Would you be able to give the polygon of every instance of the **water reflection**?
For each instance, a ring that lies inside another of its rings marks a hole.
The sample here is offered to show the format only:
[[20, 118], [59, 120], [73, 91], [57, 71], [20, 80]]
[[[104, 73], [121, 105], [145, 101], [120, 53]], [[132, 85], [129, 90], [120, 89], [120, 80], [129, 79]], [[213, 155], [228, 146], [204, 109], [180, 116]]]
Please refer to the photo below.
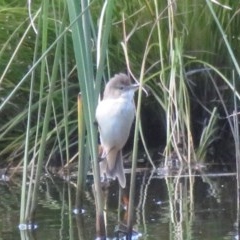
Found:
[[[186, 239], [203, 240], [222, 239], [226, 240], [237, 239], [239, 222], [237, 211], [238, 201], [237, 202], [236, 177], [228, 175], [207, 175], [190, 177], [186, 176], [162, 177], [154, 173], [145, 172], [137, 174], [136, 194], [135, 205], [136, 203], [135, 219], [133, 236], [137, 239], [173, 239], [177, 240]], [[0, 235], [2, 240], [17, 239], [49, 239], [53, 240], [66, 239], [96, 239], [95, 210], [94, 197], [92, 191], [92, 181], [89, 177], [84, 199], [84, 211], [78, 214], [73, 213], [76, 193], [76, 185], [74, 181], [66, 182], [57, 178], [46, 177], [42, 180], [36, 216], [38, 227], [35, 231], [19, 231], [17, 227], [19, 223], [20, 185], [20, 179], [8, 184], [0, 183]], [[126, 225], [128, 200], [128, 188], [123, 191], [119, 191], [117, 184], [113, 182], [105, 192], [105, 216], [107, 224], [107, 233], [108, 239], [121, 239], [124, 235]]]

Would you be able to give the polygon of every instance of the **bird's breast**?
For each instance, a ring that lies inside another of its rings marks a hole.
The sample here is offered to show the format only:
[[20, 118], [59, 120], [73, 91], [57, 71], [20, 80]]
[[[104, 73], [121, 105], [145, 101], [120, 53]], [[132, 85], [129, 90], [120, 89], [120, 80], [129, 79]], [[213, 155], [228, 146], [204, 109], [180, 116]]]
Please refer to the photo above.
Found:
[[117, 99], [106, 99], [101, 101], [98, 105], [96, 111], [96, 118], [99, 126], [100, 134], [101, 141], [104, 146], [110, 147], [116, 147], [120, 149], [124, 146], [128, 138], [132, 123], [134, 118], [135, 112], [135, 107], [133, 101], [123, 98], [119, 98]]

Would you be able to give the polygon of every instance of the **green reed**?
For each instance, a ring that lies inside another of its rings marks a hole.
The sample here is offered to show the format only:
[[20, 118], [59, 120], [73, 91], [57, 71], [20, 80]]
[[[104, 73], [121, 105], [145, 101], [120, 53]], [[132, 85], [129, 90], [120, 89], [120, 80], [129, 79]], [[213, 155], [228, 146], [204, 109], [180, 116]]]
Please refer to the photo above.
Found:
[[[32, 6], [32, 24], [24, 7], [10, 8], [8, 14], [3, 11], [2, 16], [11, 17], [12, 25], [4, 24], [6, 34], [0, 35], [0, 56], [1, 62], [0, 85], [0, 156], [2, 163], [24, 166], [22, 197], [21, 222], [26, 221], [36, 207], [37, 191], [43, 167], [51, 165], [54, 158], [59, 159], [60, 165], [67, 167], [78, 158], [78, 189], [83, 191], [88, 168], [91, 162], [94, 175], [97, 211], [102, 218], [103, 206], [98, 163], [97, 140], [97, 128], [95, 124], [95, 111], [103, 79], [126, 69], [140, 82], [141, 86], [137, 100], [136, 121], [133, 156], [129, 216], [129, 232], [131, 228], [134, 211], [134, 191], [139, 138], [141, 139], [150, 162], [157, 167], [149, 152], [148, 140], [144, 138], [144, 127], [142, 128], [140, 118], [143, 104], [142, 87], [147, 86], [155, 105], [163, 109], [164, 126], [166, 138], [166, 142], [160, 142], [160, 136], [158, 145], [165, 145], [165, 167], [175, 155], [182, 164], [186, 163], [190, 170], [193, 163], [205, 161], [208, 150], [219, 136], [218, 120], [226, 119], [234, 137], [237, 128], [235, 119], [235, 129], [231, 121], [234, 96], [236, 102], [240, 99], [238, 79], [240, 75], [238, 62], [239, 54], [238, 26], [239, 26], [237, 1], [232, 3], [231, 11], [225, 6], [217, 5], [208, 0], [202, 2], [196, 1], [137, 1], [107, 1], [103, 3], [71, 0], [66, 2], [62, 1], [45, 1]], [[76, 97], [81, 92], [82, 114], [79, 110], [77, 122], [77, 104]], [[200, 122], [201, 130], [196, 138], [194, 134], [194, 122]], [[27, 173], [30, 169], [31, 183], [27, 189]], [[194, 115], [193, 108], [201, 109], [202, 114]], [[236, 87], [233, 83], [233, 74], [236, 79]], [[38, 33], [33, 30], [34, 25]], [[35, 179], [37, 184], [32, 183]], [[0, 21], [4, 23], [3, 17]]]

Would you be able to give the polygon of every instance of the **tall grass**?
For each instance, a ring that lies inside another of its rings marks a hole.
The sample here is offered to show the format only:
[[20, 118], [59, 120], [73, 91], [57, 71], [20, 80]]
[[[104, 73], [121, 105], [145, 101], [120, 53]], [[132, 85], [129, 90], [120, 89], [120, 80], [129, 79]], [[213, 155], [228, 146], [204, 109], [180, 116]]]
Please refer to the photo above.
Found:
[[[237, 1], [230, 4], [231, 11], [225, 6], [215, 4], [211, 1], [153, 1], [149, 2], [125, 1], [120, 2], [108, 0], [103, 3], [71, 0], [66, 1], [52, 1], [36, 2], [29, 11], [19, 3], [18, 7], [3, 8], [0, 20], [6, 33], [0, 36], [0, 61], [0, 159], [4, 165], [23, 166], [21, 223], [35, 216], [37, 193], [43, 167], [53, 164], [55, 158], [56, 164], [69, 167], [74, 160], [78, 158], [78, 182], [79, 190], [83, 190], [88, 167], [91, 163], [94, 175], [94, 189], [96, 200], [98, 224], [104, 223], [103, 216], [103, 204], [98, 162], [97, 141], [98, 137], [95, 122], [95, 110], [102, 87], [102, 80], [117, 72], [128, 70], [141, 84], [137, 99], [136, 121], [134, 139], [128, 227], [131, 231], [134, 214], [134, 193], [139, 141], [141, 139], [149, 159], [154, 164], [148, 151], [149, 146], [140, 121], [143, 106], [142, 89], [146, 84], [156, 107], [162, 106], [164, 119], [166, 142], [159, 142], [159, 146], [164, 145], [165, 167], [176, 156], [180, 164], [187, 166], [191, 175], [191, 165], [201, 161], [205, 161], [208, 149], [217, 138], [219, 122], [226, 118], [234, 136], [234, 129], [238, 129], [236, 118], [234, 128], [229, 117], [239, 101], [239, 82], [240, 72], [237, 60], [240, 56], [238, 34], [239, 18]], [[77, 122], [77, 96], [80, 91], [81, 97]], [[26, 187], [28, 169], [31, 177], [30, 185]], [[99, 235], [104, 235], [104, 227], [98, 227]], [[233, 74], [237, 80], [233, 85]], [[76, 203], [77, 208], [82, 204]], [[233, 100], [235, 95], [235, 107]], [[30, 18], [28, 12], [32, 14]]]
[[[174, 98], [169, 91], [171, 86], [176, 88], [176, 93], [180, 94], [178, 89], [180, 83], [184, 83], [186, 87], [185, 95], [193, 96], [187, 92], [190, 87], [195, 93], [201, 103], [203, 99], [197, 94], [206, 89], [213, 92], [209, 79], [205, 76], [205, 84], [195, 79], [202, 78], [202, 69], [206, 66], [219, 72], [218, 77], [226, 79], [226, 85], [231, 85], [231, 76], [227, 67], [231, 67], [231, 60], [238, 73], [238, 66], [236, 60], [238, 56], [237, 45], [237, 11], [237, 5], [232, 4], [232, 11], [214, 4], [208, 5], [194, 1], [180, 2], [174, 5], [171, 1], [165, 4], [154, 1], [147, 5], [136, 3], [127, 4], [123, 2], [126, 29], [130, 36], [128, 43], [128, 59], [132, 73], [138, 78], [141, 71], [141, 64], [142, 54], [146, 49], [146, 40], [149, 34], [149, 25], [156, 20], [156, 24], [149, 44], [152, 50], [148, 54], [146, 65], [143, 76], [145, 84], [149, 86], [157, 104], [161, 105], [165, 112], [171, 111], [167, 109], [168, 102]], [[20, 130], [25, 128], [28, 110], [26, 105], [29, 88], [27, 83], [32, 72], [36, 70], [34, 92], [34, 100], [32, 104], [32, 111], [39, 114], [33, 114], [33, 120], [39, 127], [42, 123], [43, 114], [40, 106], [46, 104], [47, 96], [46, 85], [43, 84], [47, 76], [44, 76], [44, 68], [40, 71], [39, 64], [48, 64], [46, 71], [51, 70], [51, 65], [53, 54], [52, 50], [59, 39], [59, 23], [58, 19], [63, 8], [60, 0], [58, 4], [50, 5], [50, 9], [56, 9], [49, 14], [47, 26], [42, 29], [38, 29], [39, 35], [44, 29], [46, 37], [40, 38], [40, 48], [42, 48], [42, 55], [38, 50], [35, 65], [29, 60], [34, 58], [32, 48], [35, 44], [35, 34], [27, 18], [27, 13], [18, 8], [3, 12], [7, 20], [9, 13], [13, 12], [18, 14], [16, 18], [21, 20], [19, 25], [8, 25], [15, 30], [1, 37], [1, 48], [0, 55], [2, 60], [1, 71], [1, 101], [0, 105], [1, 113], [0, 139], [1, 149], [0, 157], [8, 161], [14, 160], [13, 163], [23, 156], [25, 132]], [[65, 39], [63, 49], [65, 56], [60, 66], [61, 78], [66, 80], [57, 83], [54, 93], [55, 102], [53, 106], [57, 110], [51, 124], [58, 127], [52, 129], [48, 135], [48, 153], [56, 154], [61, 148], [61, 160], [71, 159], [71, 152], [67, 146], [70, 144], [70, 149], [77, 145], [74, 133], [77, 129], [76, 118], [76, 101], [74, 97], [79, 91], [78, 83], [73, 59], [73, 47], [70, 39], [71, 35], [69, 25], [68, 24], [62, 36]], [[108, 74], [121, 71], [126, 67], [124, 53], [119, 44], [124, 37], [121, 11], [114, 10], [114, 20], [109, 41], [108, 54]], [[97, 54], [93, 69], [99, 69], [96, 73], [96, 93], [100, 90], [102, 72], [104, 65], [104, 55], [100, 51], [106, 51], [106, 47], [100, 48], [101, 44], [106, 45], [105, 36], [97, 37], [105, 27], [96, 29], [96, 23], [102, 6], [92, 3], [91, 9], [92, 15], [90, 21], [94, 42], [89, 42], [89, 47], [92, 47], [93, 54], [90, 58]], [[34, 146], [39, 146], [39, 137], [35, 140], [33, 132], [38, 130], [33, 127], [31, 137], [29, 153], [34, 154]], [[170, 121], [167, 125], [167, 140], [171, 138]], [[33, 15], [33, 22], [39, 5], [35, 5], [31, 11]], [[211, 8], [216, 17], [211, 17], [207, 10]], [[197, 103], [193, 99], [190, 99], [190, 108]], [[22, 36], [16, 45], [16, 40], [18, 35]], [[119, 3], [115, 3], [115, 9], [120, 8]], [[37, 92], [40, 88], [40, 94], [37, 101]], [[57, 142], [53, 139], [57, 133]], [[20, 70], [22, 79], [17, 74]], [[205, 39], [206, 33], [209, 33], [209, 37]], [[184, 100], [181, 94], [178, 99]], [[46, 57], [51, 60], [43, 61]], [[217, 20], [219, 25], [214, 25]], [[194, 118], [189, 120], [194, 123]], [[212, 45], [212, 39], [216, 39]], [[174, 102], [173, 107], [178, 106]], [[97, 96], [94, 103], [96, 106]], [[35, 23], [36, 27], [41, 26]], [[107, 21], [110, 25], [112, 21]], [[40, 77], [44, 81], [39, 81]], [[225, 83], [221, 83], [222, 88]], [[98, 23], [102, 24], [102, 20]], [[230, 90], [227, 94], [231, 94]]]
[[[80, 6], [78, 1], [68, 1], [68, 6], [70, 21], [74, 22], [72, 29], [73, 43], [75, 51], [75, 57], [77, 65], [79, 83], [81, 90], [83, 105], [83, 110], [87, 133], [87, 141], [90, 152], [91, 162], [93, 167], [94, 183], [93, 190], [95, 194], [96, 206], [96, 220], [97, 218], [96, 226], [97, 236], [105, 236], [105, 229], [103, 209], [103, 199], [100, 181], [97, 147], [97, 138], [95, 122], [95, 111], [100, 89], [100, 82], [103, 75], [103, 69], [107, 48], [108, 37], [111, 25], [112, 8], [114, 3], [113, 1], [106, 1], [102, 9], [98, 35], [92, 28], [93, 24], [90, 9], [88, 2], [83, 0]], [[93, 60], [92, 53], [92, 38], [97, 47], [96, 52], [96, 61]], [[96, 72], [96, 76], [94, 73], [94, 69], [95, 63], [97, 65]]]

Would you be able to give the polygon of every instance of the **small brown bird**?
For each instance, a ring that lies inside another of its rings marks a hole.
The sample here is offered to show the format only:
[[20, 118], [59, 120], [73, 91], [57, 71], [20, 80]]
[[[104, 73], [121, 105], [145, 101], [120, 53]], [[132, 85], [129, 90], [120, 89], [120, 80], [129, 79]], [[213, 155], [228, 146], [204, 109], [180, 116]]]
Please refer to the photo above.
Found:
[[139, 88], [139, 84], [131, 84], [131, 79], [125, 74], [121, 73], [115, 75], [107, 84], [105, 88], [104, 93], [103, 100], [99, 102], [96, 111], [96, 117], [99, 127], [101, 144], [103, 148], [103, 153], [102, 157], [104, 158], [100, 163], [101, 176], [104, 176], [105, 173], [107, 177], [114, 178], [117, 177], [120, 185], [124, 189], [126, 185], [126, 180], [123, 166], [122, 153], [122, 149], [126, 143], [129, 136], [130, 131], [135, 115], [134, 92]]

